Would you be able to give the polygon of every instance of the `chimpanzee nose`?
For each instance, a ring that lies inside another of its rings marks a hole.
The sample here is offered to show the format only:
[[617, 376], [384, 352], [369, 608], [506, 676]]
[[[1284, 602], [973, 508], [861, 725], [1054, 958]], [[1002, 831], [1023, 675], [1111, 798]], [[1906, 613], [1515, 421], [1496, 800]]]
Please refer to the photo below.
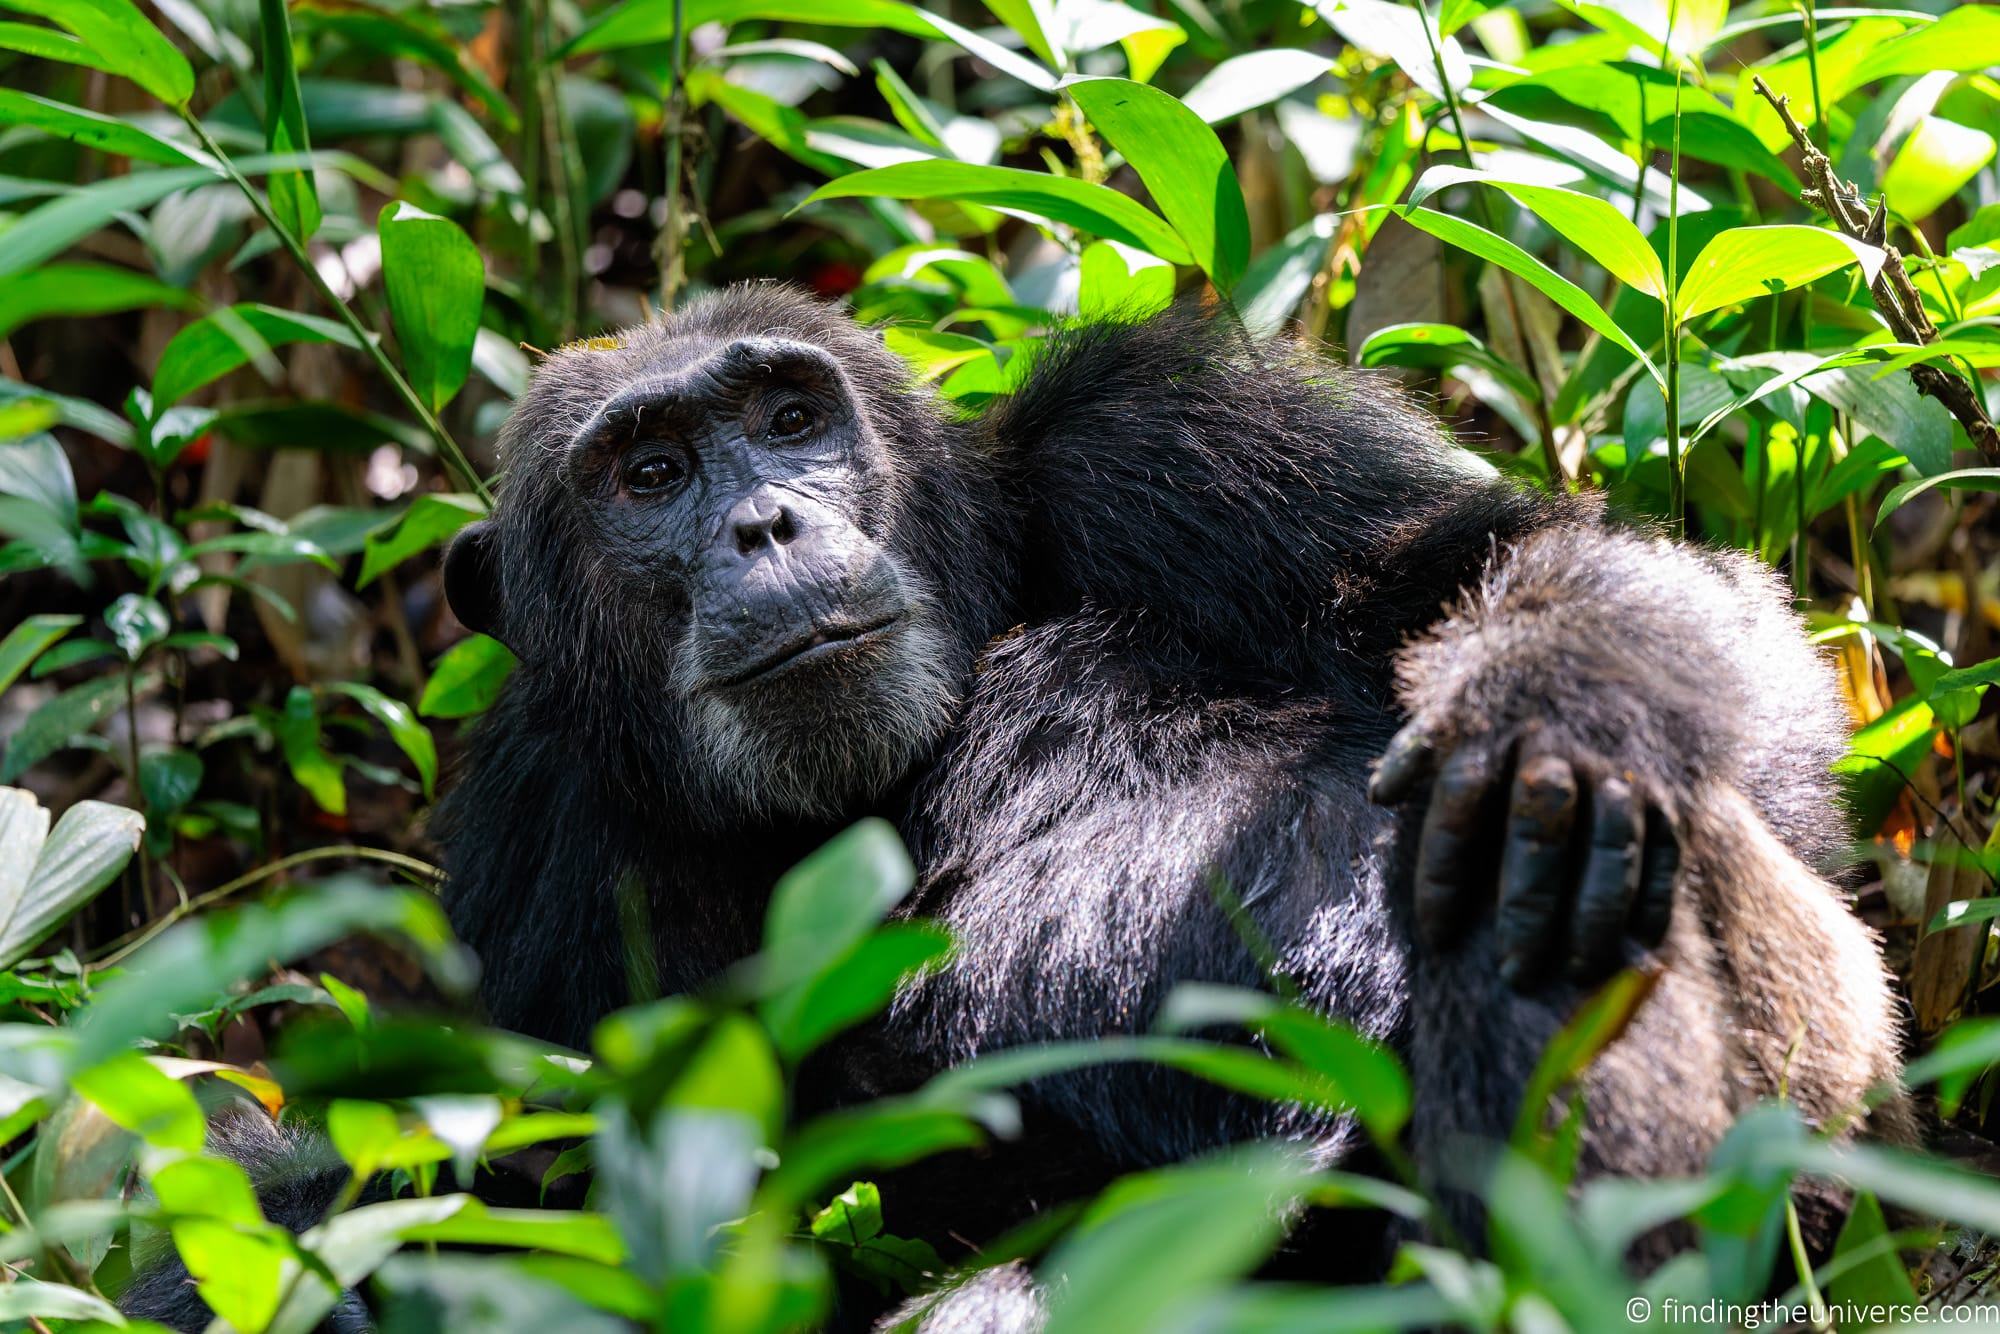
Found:
[[738, 555], [745, 558], [754, 557], [768, 547], [773, 548], [790, 544], [799, 536], [800, 528], [794, 511], [769, 495], [761, 492], [745, 497], [733, 506], [727, 517], [726, 529]]

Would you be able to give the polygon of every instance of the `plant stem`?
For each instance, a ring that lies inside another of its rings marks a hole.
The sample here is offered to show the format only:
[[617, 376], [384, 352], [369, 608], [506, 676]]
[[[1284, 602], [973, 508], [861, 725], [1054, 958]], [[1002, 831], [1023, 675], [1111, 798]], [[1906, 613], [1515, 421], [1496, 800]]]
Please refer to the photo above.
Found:
[[[1527, 367], [1528, 377], [1535, 389], [1533, 406], [1542, 438], [1544, 462], [1551, 487], [1565, 488], [1568, 480], [1554, 436], [1554, 427], [1526, 320], [1515, 290], [1513, 275], [1501, 272], [1500, 283]], [[1468, 169], [1478, 169], [1464, 124], [1459, 99], [1451, 82], [1443, 56], [1440, 39], [1423, 0], [1412, 0], [1420, 21], [1444, 97], [1445, 105]], [[1499, 233], [1485, 191], [1474, 191], [1486, 230]]]
[[659, 303], [662, 314], [672, 310], [683, 280], [682, 160], [686, 101], [685, 87], [686, 37], [683, 0], [673, 0], [674, 35], [671, 51], [671, 86], [665, 109], [665, 217], [657, 241], [659, 280]]
[[1813, 96], [1815, 129], [1821, 142], [1830, 142], [1825, 106], [1822, 95], [1817, 59], [1816, 0], [1804, 0], [1802, 7], [1806, 53], [1811, 90]]
[[326, 305], [338, 315], [436, 445], [441, 459], [458, 477], [459, 483], [490, 504], [493, 496], [467, 456], [387, 356], [380, 343], [362, 323], [349, 304], [333, 291], [298, 239], [277, 218], [260, 190], [251, 184], [187, 106], [178, 107], [180, 115], [204, 149], [221, 165], [226, 175], [250, 203], [264, 224], [273, 231]]
[[[124, 678], [127, 713], [127, 739], [131, 794], [143, 816], [150, 817], [140, 778], [140, 760], [137, 715], [137, 699], [136, 662], [128, 662], [125, 667]], [[150, 912], [152, 892], [149, 855], [142, 840], [135, 857], [140, 884], [141, 911]], [[133, 922], [133, 907], [130, 890], [130, 881], [128, 877], [121, 886], [122, 925], [129, 930]]]
[[[1680, 357], [1680, 322], [1678, 312], [1678, 193], [1680, 176], [1683, 72], [1679, 58], [1668, 45], [1663, 47], [1663, 55], [1674, 62], [1673, 128], [1669, 183], [1667, 286], [1666, 302], [1665, 397], [1669, 477], [1668, 515], [1671, 533], [1677, 538], [1685, 536], [1685, 479], [1681, 446], [1679, 377]], [[1668, 31], [1670, 40], [1677, 23], [1678, 2], [1669, 6]]]
[[1788, 1241], [1793, 1261], [1810, 1310], [1820, 1313], [1814, 1316], [1814, 1329], [1827, 1332], [1831, 1328], [1824, 1315], [1825, 1299], [1815, 1279], [1809, 1253], [1805, 1244], [1795, 1201], [1788, 1195], [1786, 1201], [1786, 1227]]
[[514, 0], [514, 92], [520, 104], [519, 169], [523, 184], [522, 195], [527, 214], [522, 223], [521, 278], [524, 291], [537, 292], [540, 248], [535, 237], [535, 221], [540, 212], [542, 135], [541, 60], [542, 5], [536, 0]]
[[347, 858], [380, 862], [398, 868], [415, 877], [436, 883], [442, 879], [441, 871], [427, 862], [388, 850], [356, 845], [334, 845], [294, 853], [246, 873], [214, 889], [187, 899], [143, 928], [120, 937], [107, 947], [109, 952], [89, 965], [92, 971], [116, 964], [172, 924], [210, 905], [264, 880], [300, 865], [320, 860]]

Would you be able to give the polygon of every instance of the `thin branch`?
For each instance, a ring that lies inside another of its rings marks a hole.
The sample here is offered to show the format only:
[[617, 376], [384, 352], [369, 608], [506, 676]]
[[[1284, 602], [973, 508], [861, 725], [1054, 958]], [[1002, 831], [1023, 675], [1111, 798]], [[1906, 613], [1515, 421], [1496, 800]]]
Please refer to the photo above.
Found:
[[464, 486], [491, 505], [492, 494], [465, 453], [386, 355], [379, 341], [362, 323], [349, 304], [335, 292], [309, 256], [301, 240], [277, 219], [261, 191], [248, 181], [188, 106], [176, 108], [205, 151], [220, 164], [227, 179], [242, 193], [260, 219], [273, 232], [325, 304], [337, 314], [408, 409], [430, 437], [443, 463]]
[[[1870, 289], [1876, 305], [1899, 341], [1917, 346], [1938, 342], [1939, 334], [1930, 321], [1896, 247], [1887, 242], [1887, 213], [1879, 206], [1871, 213], [1857, 187], [1837, 177], [1831, 162], [1791, 114], [1787, 98], [1776, 94], [1760, 76], [1753, 77], [1753, 89], [1774, 108], [1801, 154], [1808, 185], [1801, 198], [1823, 210], [1846, 236], [1881, 248], [1886, 257]], [[1976, 448], [1988, 460], [2000, 465], [2000, 433], [1969, 381], [1938, 366], [1924, 363], [1907, 368], [1921, 392], [1941, 402], [1964, 428]]]

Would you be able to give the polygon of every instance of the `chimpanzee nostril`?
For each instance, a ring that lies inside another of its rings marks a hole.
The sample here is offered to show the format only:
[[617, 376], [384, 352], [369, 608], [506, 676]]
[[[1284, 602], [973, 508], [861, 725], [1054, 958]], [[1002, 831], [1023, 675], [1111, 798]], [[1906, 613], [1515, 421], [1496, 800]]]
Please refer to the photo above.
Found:
[[767, 546], [789, 545], [799, 534], [798, 524], [790, 508], [781, 504], [753, 496], [739, 502], [729, 517], [729, 528], [737, 554], [746, 557], [752, 556]]

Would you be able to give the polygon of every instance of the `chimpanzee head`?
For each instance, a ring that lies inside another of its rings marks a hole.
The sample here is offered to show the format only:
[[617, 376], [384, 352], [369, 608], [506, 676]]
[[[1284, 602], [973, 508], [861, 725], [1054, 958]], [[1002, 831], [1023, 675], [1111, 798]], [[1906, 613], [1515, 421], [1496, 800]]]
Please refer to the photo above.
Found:
[[939, 586], [955, 575], [935, 554], [979, 507], [971, 495], [938, 486], [947, 429], [928, 395], [913, 391], [902, 363], [846, 317], [779, 288], [748, 288], [693, 304], [670, 322], [566, 348], [543, 363], [502, 439], [502, 494], [495, 517], [466, 529], [446, 556], [446, 594], [460, 620], [505, 642], [580, 747], [607, 746], [699, 804], [790, 815], [834, 815], [895, 781], [950, 727], [979, 636], [965, 602]]

